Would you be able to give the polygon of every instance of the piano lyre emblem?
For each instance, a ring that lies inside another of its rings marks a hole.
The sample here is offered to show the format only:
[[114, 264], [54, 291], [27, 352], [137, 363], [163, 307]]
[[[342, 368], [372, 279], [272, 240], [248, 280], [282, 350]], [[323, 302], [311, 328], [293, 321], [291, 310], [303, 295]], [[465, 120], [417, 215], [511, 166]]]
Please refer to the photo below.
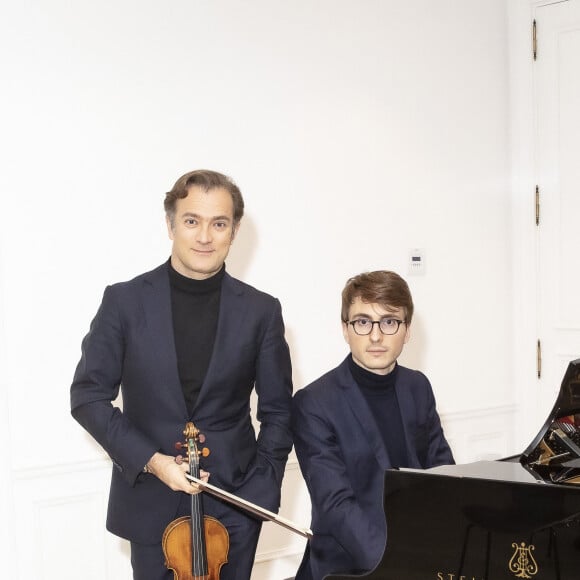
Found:
[[514, 552], [509, 562], [508, 569], [514, 574], [516, 578], [522, 578], [531, 579], [538, 571], [538, 566], [533, 556], [532, 552], [536, 547], [532, 545], [527, 546], [524, 542], [519, 543], [512, 543], [512, 547], [514, 548]]

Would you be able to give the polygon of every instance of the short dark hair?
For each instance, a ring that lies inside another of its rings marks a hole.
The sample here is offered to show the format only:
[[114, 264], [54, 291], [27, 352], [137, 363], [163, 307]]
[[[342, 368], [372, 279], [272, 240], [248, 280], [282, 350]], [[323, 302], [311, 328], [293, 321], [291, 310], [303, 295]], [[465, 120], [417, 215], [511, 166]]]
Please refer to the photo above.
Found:
[[391, 271], [375, 271], [360, 274], [349, 279], [342, 292], [342, 304], [341, 317], [343, 322], [348, 322], [349, 309], [355, 298], [359, 297], [364, 303], [376, 303], [388, 310], [395, 308], [403, 308], [405, 312], [405, 319], [407, 324], [411, 324], [414, 308], [412, 297], [408, 285], [404, 279], [396, 273]]
[[243, 217], [244, 209], [244, 201], [240, 190], [231, 178], [225, 175], [215, 171], [202, 169], [189, 172], [180, 177], [175, 183], [172, 189], [166, 193], [164, 203], [164, 209], [172, 224], [175, 216], [176, 206], [176, 200], [186, 198], [191, 187], [199, 187], [206, 192], [218, 188], [222, 188], [228, 191], [232, 197], [233, 205], [233, 217], [234, 225], [238, 224]]

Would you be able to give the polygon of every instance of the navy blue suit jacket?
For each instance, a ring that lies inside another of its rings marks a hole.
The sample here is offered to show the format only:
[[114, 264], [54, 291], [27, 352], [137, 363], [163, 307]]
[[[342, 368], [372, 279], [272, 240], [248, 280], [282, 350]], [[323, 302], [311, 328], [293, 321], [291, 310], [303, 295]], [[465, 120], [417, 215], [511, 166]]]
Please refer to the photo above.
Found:
[[[384, 472], [392, 466], [373, 414], [352, 376], [347, 359], [342, 364], [294, 395], [292, 421], [295, 450], [311, 497], [313, 537], [308, 544], [296, 580], [319, 580], [333, 572], [360, 574], [375, 567], [383, 554], [387, 537], [383, 500]], [[399, 366], [395, 387], [403, 422], [403, 437], [409, 460], [409, 468], [423, 468], [453, 463], [453, 457], [443, 433], [430, 383], [423, 373]]]
[[[279, 509], [281, 484], [285, 465], [292, 443], [289, 426], [292, 391], [291, 368], [280, 304], [276, 299], [226, 274], [222, 284], [219, 318], [212, 356], [192, 418], [188, 415], [178, 373], [172, 320], [168, 263], [130, 281], [107, 287], [99, 309], [82, 344], [82, 356], [76, 370], [71, 390], [71, 408], [73, 416], [105, 449], [114, 462], [106, 527], [116, 535], [144, 544], [160, 542], [164, 528], [175, 516], [181, 494], [172, 491], [153, 475], [142, 473], [143, 466], [156, 451], [175, 456], [175, 442], [183, 440], [183, 428], [191, 419], [206, 437], [205, 445], [212, 451], [201, 466], [211, 473], [212, 483], [273, 511]], [[261, 423], [257, 438], [250, 417], [250, 394], [255, 387], [258, 396], [257, 417]], [[122, 387], [122, 411], [111, 404]]]

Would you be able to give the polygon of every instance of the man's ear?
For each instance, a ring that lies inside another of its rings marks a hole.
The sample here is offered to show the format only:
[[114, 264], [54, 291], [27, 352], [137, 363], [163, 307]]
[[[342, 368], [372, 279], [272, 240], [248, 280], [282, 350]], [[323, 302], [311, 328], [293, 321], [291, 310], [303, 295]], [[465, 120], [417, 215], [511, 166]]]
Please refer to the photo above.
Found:
[[166, 213], [166, 222], [168, 233], [169, 238], [172, 240], [174, 239], [173, 228], [172, 222], [169, 216]]
[[407, 344], [411, 337], [411, 328], [410, 324], [406, 324], [406, 332], [404, 342], [404, 344]]
[[343, 321], [341, 322], [342, 326], [342, 330], [344, 339], [347, 344], [351, 344], [349, 343], [348, 324], [345, 322]]
[[235, 238], [238, 232], [241, 222], [242, 221], [239, 221], [233, 225], [231, 237], [230, 241], [230, 245], [233, 244]]

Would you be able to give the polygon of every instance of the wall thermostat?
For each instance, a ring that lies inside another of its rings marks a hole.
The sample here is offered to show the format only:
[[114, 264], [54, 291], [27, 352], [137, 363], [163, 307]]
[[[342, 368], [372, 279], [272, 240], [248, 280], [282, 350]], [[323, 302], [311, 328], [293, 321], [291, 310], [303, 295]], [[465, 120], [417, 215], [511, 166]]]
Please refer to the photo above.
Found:
[[421, 249], [414, 249], [410, 251], [409, 260], [409, 274], [414, 275], [425, 274], [425, 263], [424, 254]]

